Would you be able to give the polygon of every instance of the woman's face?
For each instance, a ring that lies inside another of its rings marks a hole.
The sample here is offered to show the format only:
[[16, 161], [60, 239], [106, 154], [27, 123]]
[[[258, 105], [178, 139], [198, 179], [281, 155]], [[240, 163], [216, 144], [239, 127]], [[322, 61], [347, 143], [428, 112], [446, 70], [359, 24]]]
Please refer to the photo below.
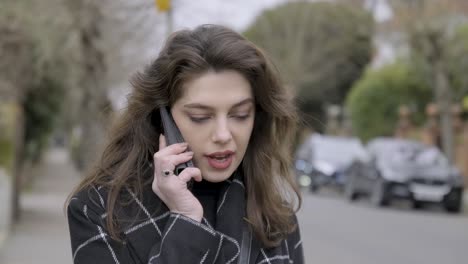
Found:
[[193, 163], [201, 170], [203, 179], [212, 182], [219, 182], [228, 179], [240, 164], [246, 151], [253, 127], [255, 115], [255, 104], [250, 84], [242, 75], [235, 71], [227, 70], [219, 72], [210, 71], [184, 83], [182, 97], [177, 100], [171, 109], [172, 115], [184, 138], [194, 153]]

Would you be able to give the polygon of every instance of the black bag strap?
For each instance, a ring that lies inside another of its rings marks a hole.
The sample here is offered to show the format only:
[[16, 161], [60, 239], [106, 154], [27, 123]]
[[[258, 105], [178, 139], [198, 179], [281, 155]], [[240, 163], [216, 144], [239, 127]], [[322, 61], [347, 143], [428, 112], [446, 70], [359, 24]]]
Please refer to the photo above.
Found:
[[238, 264], [248, 264], [250, 260], [252, 241], [252, 233], [250, 232], [248, 227], [246, 223], [244, 223], [243, 226], [242, 238], [241, 245], [239, 260]]

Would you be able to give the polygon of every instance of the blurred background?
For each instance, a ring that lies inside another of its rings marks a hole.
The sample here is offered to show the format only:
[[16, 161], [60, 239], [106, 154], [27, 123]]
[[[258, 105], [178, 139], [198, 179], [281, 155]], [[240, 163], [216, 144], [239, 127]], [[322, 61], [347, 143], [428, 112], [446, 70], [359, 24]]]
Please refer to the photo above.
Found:
[[130, 76], [156, 57], [166, 36], [172, 31], [205, 23], [221, 24], [233, 28], [265, 50], [274, 60], [288, 89], [295, 95], [302, 119], [293, 156], [295, 174], [304, 194], [303, 205], [298, 213], [307, 263], [468, 263], [468, 195], [464, 188], [468, 182], [468, 11], [467, 0], [334, 0], [324, 1], [246, 0], [233, 1], [211, 0], [190, 1], [186, 0], [42, 0], [1, 0], [0, 9], [0, 263], [10, 264], [35, 263], [72, 263], [68, 229], [63, 209], [65, 199], [101, 150], [109, 124], [125, 108]]

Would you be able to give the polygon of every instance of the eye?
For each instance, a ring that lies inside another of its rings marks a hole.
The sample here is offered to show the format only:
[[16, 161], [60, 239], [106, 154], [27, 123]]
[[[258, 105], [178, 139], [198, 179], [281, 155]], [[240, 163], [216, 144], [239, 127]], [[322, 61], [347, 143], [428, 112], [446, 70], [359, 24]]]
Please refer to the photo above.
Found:
[[242, 121], [248, 119], [250, 116], [250, 114], [247, 114], [243, 115], [234, 115], [233, 117], [237, 119]]
[[190, 120], [195, 123], [202, 123], [209, 119], [209, 117], [197, 117], [189, 116]]
[[230, 118], [231, 117], [239, 121], [244, 121], [250, 118], [251, 116], [252, 109], [250, 108], [245, 108], [245, 107], [241, 109], [238, 109], [234, 111], [230, 114]]

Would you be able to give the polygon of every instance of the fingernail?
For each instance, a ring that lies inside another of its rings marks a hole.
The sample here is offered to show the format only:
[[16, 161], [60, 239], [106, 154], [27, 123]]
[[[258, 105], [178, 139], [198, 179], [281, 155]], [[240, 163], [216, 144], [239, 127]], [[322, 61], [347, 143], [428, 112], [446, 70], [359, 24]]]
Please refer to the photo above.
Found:
[[192, 151], [185, 152], [189, 155], [193, 155], [195, 153], [193, 151]]

